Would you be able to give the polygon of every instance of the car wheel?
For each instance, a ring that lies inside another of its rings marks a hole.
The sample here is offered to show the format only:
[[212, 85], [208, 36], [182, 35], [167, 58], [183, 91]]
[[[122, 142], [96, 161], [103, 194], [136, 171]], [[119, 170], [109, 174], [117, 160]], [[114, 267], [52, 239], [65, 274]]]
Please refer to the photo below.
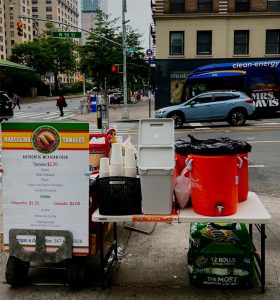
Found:
[[180, 113], [173, 113], [170, 115], [168, 116], [174, 120], [174, 127], [176, 128], [180, 128], [182, 127], [184, 122], [183, 117]]
[[231, 112], [228, 119], [228, 123], [233, 126], [240, 126], [245, 124], [247, 116], [245, 112], [242, 110], [236, 110], [232, 112]]

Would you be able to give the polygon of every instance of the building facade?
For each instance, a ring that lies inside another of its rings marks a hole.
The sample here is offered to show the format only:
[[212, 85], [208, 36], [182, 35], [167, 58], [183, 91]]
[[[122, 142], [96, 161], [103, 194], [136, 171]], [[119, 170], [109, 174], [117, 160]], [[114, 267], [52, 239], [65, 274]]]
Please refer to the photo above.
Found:
[[[4, 34], [3, 35], [3, 47], [1, 47], [0, 52], [1, 59], [7, 59], [11, 54], [11, 49], [14, 44], [34, 39], [33, 38], [32, 20], [28, 19], [22, 19], [23, 27], [23, 35], [18, 37], [17, 30], [17, 26], [16, 24], [19, 20], [18, 16], [23, 15], [30, 17], [32, 17], [32, 5], [31, 0], [21, 0], [23, 1], [15, 0], [1, 0], [1, 7], [2, 5], [1, 13], [2, 17], [1, 19], [3, 26], [0, 30], [0, 35]], [[2, 39], [0, 36], [0, 43], [2, 43]]]
[[[108, 0], [82, 0], [81, 17], [81, 24], [83, 29], [89, 31], [90, 31], [95, 28], [96, 18], [96, 12], [99, 10], [105, 13], [109, 12], [108, 11]], [[89, 35], [89, 33], [84, 32], [82, 38], [82, 44], [86, 44], [85, 43]]]
[[280, 59], [280, 0], [152, 0], [152, 8], [156, 31], [156, 49], [157, 53], [156, 72], [156, 109], [181, 102], [181, 93], [184, 80], [190, 72], [201, 66], [213, 63], [270, 59]]

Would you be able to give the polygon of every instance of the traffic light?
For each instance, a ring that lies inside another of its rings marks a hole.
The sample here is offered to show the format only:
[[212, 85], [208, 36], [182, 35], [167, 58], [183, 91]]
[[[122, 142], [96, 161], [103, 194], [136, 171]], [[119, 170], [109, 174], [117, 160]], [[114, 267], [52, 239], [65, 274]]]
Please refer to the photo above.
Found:
[[121, 64], [115, 64], [111, 66], [111, 69], [112, 73], [123, 73], [123, 65]]
[[17, 30], [18, 36], [23, 36], [23, 24], [21, 20], [16, 23], [17, 27]]
[[112, 73], [118, 73], [118, 70], [117, 65], [112, 65], [111, 68]]

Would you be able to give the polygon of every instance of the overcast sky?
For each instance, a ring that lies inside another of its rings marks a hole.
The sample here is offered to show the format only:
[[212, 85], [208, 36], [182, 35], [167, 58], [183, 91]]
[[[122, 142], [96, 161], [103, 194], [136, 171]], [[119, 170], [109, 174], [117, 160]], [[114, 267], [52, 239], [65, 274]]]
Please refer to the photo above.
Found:
[[[137, 31], [143, 35], [142, 41], [142, 47], [147, 50], [149, 46], [149, 29], [152, 22], [150, 3], [150, 0], [126, 0], [127, 4], [126, 20], [130, 20], [129, 25], [136, 31]], [[108, 12], [113, 18], [122, 16], [122, 0], [108, 0]]]

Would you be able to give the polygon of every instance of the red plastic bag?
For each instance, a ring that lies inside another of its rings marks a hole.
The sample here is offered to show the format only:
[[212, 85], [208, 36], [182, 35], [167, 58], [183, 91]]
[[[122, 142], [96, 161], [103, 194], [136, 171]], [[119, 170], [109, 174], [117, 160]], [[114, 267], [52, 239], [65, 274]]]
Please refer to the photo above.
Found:
[[187, 204], [190, 199], [191, 191], [191, 180], [189, 177], [189, 171], [187, 167], [185, 167], [180, 175], [175, 178], [174, 185], [174, 189], [177, 203], [181, 209], [185, 208]]

